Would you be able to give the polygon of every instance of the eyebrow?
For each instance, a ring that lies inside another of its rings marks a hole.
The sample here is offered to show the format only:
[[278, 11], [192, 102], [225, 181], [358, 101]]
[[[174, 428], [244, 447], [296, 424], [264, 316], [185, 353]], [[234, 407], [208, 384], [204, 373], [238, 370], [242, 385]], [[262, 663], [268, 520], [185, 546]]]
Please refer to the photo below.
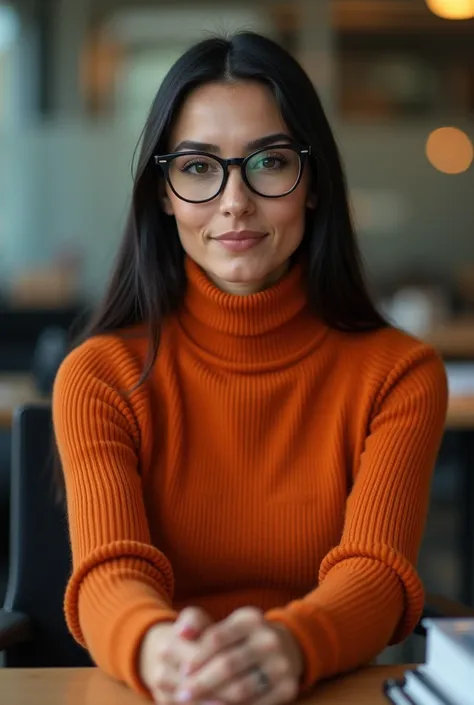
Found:
[[[281, 132], [271, 134], [258, 138], [247, 143], [246, 147], [250, 152], [280, 142], [291, 142], [292, 138], [286, 133]], [[219, 154], [221, 150], [218, 145], [210, 143], [188, 140], [184, 140], [177, 145], [172, 152], [177, 152], [187, 150], [194, 150], [214, 153]]]

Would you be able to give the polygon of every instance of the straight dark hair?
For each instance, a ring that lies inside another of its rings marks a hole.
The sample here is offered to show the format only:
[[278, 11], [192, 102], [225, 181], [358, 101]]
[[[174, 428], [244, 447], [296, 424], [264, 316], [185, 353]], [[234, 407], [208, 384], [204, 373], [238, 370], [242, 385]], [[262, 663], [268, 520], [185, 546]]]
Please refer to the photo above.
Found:
[[215, 37], [201, 41], [186, 51], [174, 64], [162, 82], [153, 103], [143, 131], [130, 209], [122, 241], [105, 296], [79, 339], [112, 332], [137, 323], [147, 323], [149, 349], [140, 383], [147, 377], [156, 358], [159, 346], [160, 329], [163, 318], [178, 308], [185, 293], [184, 252], [179, 240], [175, 220], [161, 210], [158, 195], [158, 183], [162, 176], [154, 161], [154, 156], [168, 151], [170, 131], [179, 110], [189, 93], [198, 86], [212, 82], [258, 81], [271, 89], [286, 124], [297, 142], [311, 146], [310, 164], [317, 201], [316, 209], [307, 211], [305, 234], [300, 248], [306, 252], [308, 300], [316, 315], [331, 327], [348, 331], [370, 331], [387, 325], [368, 294], [349, 208], [344, 174], [336, 143], [319, 98], [309, 78], [297, 61], [283, 48], [268, 38], [251, 32], [241, 32], [227, 38]]

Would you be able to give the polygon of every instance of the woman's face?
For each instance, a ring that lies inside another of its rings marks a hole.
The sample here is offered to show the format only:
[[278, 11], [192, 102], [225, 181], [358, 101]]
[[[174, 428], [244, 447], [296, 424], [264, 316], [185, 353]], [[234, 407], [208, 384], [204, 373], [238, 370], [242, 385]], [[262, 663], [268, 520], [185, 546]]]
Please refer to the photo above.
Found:
[[[185, 251], [207, 274], [210, 279], [222, 290], [237, 294], [248, 294], [261, 290], [278, 280], [286, 270], [289, 259], [301, 242], [305, 225], [305, 209], [313, 205], [308, 193], [309, 177], [307, 166], [297, 189], [282, 198], [268, 198], [255, 194], [244, 184], [239, 167], [230, 166], [226, 188], [213, 200], [203, 203], [189, 203], [178, 198], [167, 184], [162, 206], [166, 213], [175, 217], [180, 240]], [[270, 90], [258, 82], [208, 83], [194, 90], [185, 101], [177, 117], [168, 147], [170, 152], [190, 150], [183, 142], [200, 143], [205, 146], [198, 148], [224, 158], [245, 157], [256, 149], [249, 144], [262, 138], [283, 133], [287, 138], [279, 137], [269, 142], [274, 144], [293, 141], [280, 113], [277, 104]], [[229, 237], [235, 237], [236, 231], [250, 231], [251, 237], [238, 245], [229, 241]], [[192, 173], [202, 170], [203, 166], [191, 167]]]

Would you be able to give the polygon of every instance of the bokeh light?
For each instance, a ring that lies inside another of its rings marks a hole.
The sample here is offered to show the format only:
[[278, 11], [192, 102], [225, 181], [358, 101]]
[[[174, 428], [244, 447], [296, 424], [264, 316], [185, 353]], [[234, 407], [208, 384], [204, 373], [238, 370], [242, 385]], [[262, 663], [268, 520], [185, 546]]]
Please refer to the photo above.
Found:
[[427, 141], [426, 148], [426, 155], [431, 164], [439, 171], [449, 174], [458, 174], [467, 171], [471, 166], [474, 156], [474, 147], [468, 135], [458, 128], [452, 127], [444, 127], [438, 129], [431, 133]]
[[429, 9], [435, 14], [442, 18], [454, 20], [464, 20], [474, 18], [474, 0], [426, 0], [426, 3]]

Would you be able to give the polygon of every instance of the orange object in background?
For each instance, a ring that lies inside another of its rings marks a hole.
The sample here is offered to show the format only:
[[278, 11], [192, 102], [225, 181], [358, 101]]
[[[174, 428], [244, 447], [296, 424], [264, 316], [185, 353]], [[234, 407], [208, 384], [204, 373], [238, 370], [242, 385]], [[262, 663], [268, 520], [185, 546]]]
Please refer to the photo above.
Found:
[[9, 302], [12, 307], [19, 308], [63, 308], [75, 304], [79, 298], [79, 263], [77, 259], [65, 257], [45, 266], [41, 266], [25, 270], [17, 275], [10, 287], [9, 296]]
[[429, 9], [435, 14], [444, 19], [455, 20], [466, 20], [474, 18], [474, 0], [426, 0], [426, 3]]

